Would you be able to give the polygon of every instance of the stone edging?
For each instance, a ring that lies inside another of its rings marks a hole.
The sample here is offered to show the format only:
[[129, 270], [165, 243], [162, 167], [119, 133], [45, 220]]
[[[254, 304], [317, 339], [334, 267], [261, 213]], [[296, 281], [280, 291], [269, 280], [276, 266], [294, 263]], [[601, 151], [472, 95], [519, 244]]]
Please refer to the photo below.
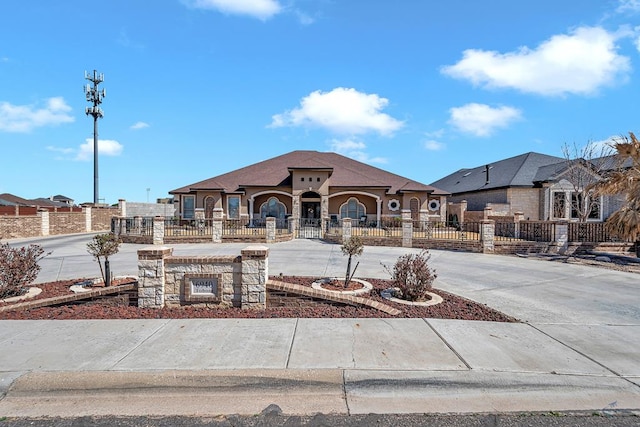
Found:
[[14, 302], [32, 298], [38, 295], [43, 291], [39, 288], [34, 286], [30, 286], [28, 290], [25, 294], [0, 300], [0, 302], [5, 303], [12, 303]]
[[[374, 287], [368, 282], [363, 280], [357, 279], [351, 279], [351, 281], [354, 281], [363, 285], [363, 288], [355, 290], [349, 291], [345, 291], [325, 289], [322, 286], [322, 279], [319, 280], [312, 283], [312, 289], [323, 290], [343, 295], [357, 295], [366, 294], [370, 292]], [[346, 278], [332, 278], [335, 280], [340, 281], [344, 281]]]
[[396, 288], [389, 288], [381, 292], [382, 299], [383, 298], [393, 302], [406, 305], [419, 306], [431, 306], [439, 304], [443, 302], [443, 298], [441, 296], [431, 292], [426, 292], [432, 299], [428, 301], [411, 301], [393, 297], [393, 290]]
[[339, 292], [335, 292], [321, 289], [315, 289], [307, 286], [299, 285], [273, 280], [268, 280], [266, 285], [267, 289], [291, 292], [305, 296], [323, 299], [338, 302], [354, 305], [361, 305], [373, 308], [394, 316], [400, 315], [402, 311], [380, 302], [365, 298], [349, 295], [343, 295]]

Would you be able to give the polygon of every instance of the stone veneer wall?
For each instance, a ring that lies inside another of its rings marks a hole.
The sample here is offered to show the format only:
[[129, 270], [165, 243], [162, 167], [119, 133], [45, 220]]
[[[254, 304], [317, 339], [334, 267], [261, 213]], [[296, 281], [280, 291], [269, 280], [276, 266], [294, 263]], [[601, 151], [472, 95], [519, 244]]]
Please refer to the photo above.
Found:
[[[167, 305], [179, 305], [196, 303], [217, 304], [247, 308], [266, 308], [266, 284], [268, 277], [268, 248], [261, 246], [249, 246], [241, 251], [241, 256], [172, 256], [173, 248], [155, 247], [138, 250], [139, 290], [138, 303], [140, 307], [162, 308]], [[190, 301], [185, 288], [188, 284], [184, 276], [199, 276], [215, 277], [218, 281], [219, 301], [206, 302]]]

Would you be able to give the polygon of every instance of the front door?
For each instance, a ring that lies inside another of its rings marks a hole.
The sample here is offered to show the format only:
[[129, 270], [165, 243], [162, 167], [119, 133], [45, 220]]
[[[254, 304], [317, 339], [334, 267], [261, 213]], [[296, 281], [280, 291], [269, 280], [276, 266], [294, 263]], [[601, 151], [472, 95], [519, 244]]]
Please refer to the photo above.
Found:
[[322, 231], [321, 230], [321, 213], [320, 202], [305, 202], [303, 201], [301, 205], [301, 214], [300, 225], [298, 229], [298, 238], [321, 238]]

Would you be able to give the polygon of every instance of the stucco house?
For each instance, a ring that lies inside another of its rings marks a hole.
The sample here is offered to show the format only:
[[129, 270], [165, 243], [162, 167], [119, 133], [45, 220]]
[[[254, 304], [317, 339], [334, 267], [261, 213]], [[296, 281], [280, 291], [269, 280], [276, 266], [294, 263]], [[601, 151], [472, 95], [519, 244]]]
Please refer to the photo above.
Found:
[[[518, 212], [523, 213], [525, 219], [534, 220], [564, 220], [575, 221], [580, 218], [575, 206], [582, 196], [582, 190], [590, 183], [601, 179], [601, 173], [606, 172], [606, 167], [594, 167], [595, 163], [606, 164], [595, 159], [590, 162], [580, 159], [568, 162], [567, 159], [533, 152], [528, 153], [467, 169], [461, 169], [430, 184], [452, 194], [447, 198], [450, 203], [466, 202], [466, 211], [482, 211], [487, 207], [491, 207], [493, 216], [511, 216]], [[617, 196], [596, 198], [587, 215], [586, 221], [602, 221], [620, 207], [621, 198]]]
[[230, 220], [242, 220], [250, 223], [268, 217], [274, 217], [279, 220], [294, 219], [319, 224], [321, 220], [337, 221], [347, 217], [370, 226], [377, 226], [386, 218], [400, 216], [403, 210], [409, 210], [415, 220], [441, 220], [445, 219], [446, 191], [400, 176], [332, 152], [302, 151], [293, 151], [276, 157], [170, 191], [174, 197], [177, 209], [176, 215], [185, 220], [194, 219], [198, 210], [203, 211], [205, 218], [220, 217]]

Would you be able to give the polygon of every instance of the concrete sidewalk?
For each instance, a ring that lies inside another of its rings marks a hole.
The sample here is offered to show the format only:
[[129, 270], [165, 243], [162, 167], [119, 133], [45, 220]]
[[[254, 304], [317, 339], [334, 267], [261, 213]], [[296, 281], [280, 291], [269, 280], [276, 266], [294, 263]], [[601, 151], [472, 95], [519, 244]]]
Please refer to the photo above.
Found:
[[[151, 415], [257, 414], [273, 402], [289, 414], [337, 413], [348, 414], [385, 413], [447, 413], [580, 410], [599, 411], [628, 409], [640, 414], [640, 298], [637, 275], [584, 266], [553, 263], [504, 256], [432, 251], [431, 264], [438, 272], [437, 287], [486, 304], [525, 322], [516, 324], [427, 319], [236, 319], [33, 321], [0, 321], [0, 416]], [[345, 262], [338, 245], [302, 240], [270, 245], [270, 274], [343, 275]], [[98, 267], [85, 250], [91, 236], [77, 235], [35, 241], [55, 252], [43, 261], [39, 281], [96, 276]], [[391, 265], [399, 255], [415, 249], [366, 247], [358, 269], [359, 277], [388, 277], [382, 264]], [[173, 245], [175, 254], [211, 255], [238, 253], [246, 244]], [[136, 245], [125, 245], [111, 263], [117, 274], [137, 274]]]
[[[173, 415], [256, 414], [274, 402], [287, 414], [339, 413], [346, 414], [387, 413], [444, 413], [629, 409], [640, 411], [640, 367], [633, 352], [610, 359], [608, 349], [617, 347], [616, 340], [599, 342], [601, 352], [587, 355], [556, 340], [540, 330], [551, 325], [537, 325], [426, 319], [179, 319], [170, 320], [0, 321], [0, 358], [2, 391], [6, 394], [0, 402], [0, 415], [17, 417], [103, 415]], [[637, 335], [637, 329], [624, 332]]]

